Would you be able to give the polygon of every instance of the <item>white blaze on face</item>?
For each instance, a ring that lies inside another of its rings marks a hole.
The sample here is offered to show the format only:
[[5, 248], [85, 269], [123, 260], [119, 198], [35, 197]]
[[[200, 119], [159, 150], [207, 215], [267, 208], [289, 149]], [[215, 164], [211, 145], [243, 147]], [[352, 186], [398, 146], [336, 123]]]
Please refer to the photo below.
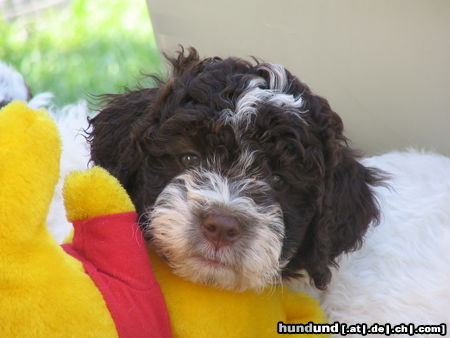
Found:
[[302, 119], [300, 110], [304, 103], [301, 96], [297, 96], [287, 93], [290, 85], [286, 71], [283, 66], [276, 64], [265, 63], [258, 66], [259, 69], [269, 73], [269, 83], [262, 77], [258, 77], [250, 80], [246, 88], [237, 100], [235, 107], [235, 111], [226, 110], [222, 113], [225, 120], [233, 125], [235, 130], [246, 129], [249, 127], [252, 119], [257, 113], [259, 107], [263, 104], [270, 104], [279, 107], [285, 107], [288, 113], [292, 113]]
[[[189, 171], [175, 178], [160, 194], [149, 217], [149, 224], [146, 231], [151, 236], [154, 247], [162, 255], [166, 257], [175, 273], [194, 282], [206, 284], [232, 290], [259, 289], [280, 281], [280, 260], [284, 230], [282, 213], [279, 205], [275, 203], [270, 205], [258, 205], [245, 193], [254, 189], [261, 192], [270, 189], [265, 182], [242, 178], [232, 181], [214, 172], [199, 169]], [[240, 237], [235, 243], [217, 250], [201, 233], [201, 219], [198, 215], [216, 209], [228, 212], [236, 217], [242, 224], [242, 232]], [[218, 262], [217, 264], [209, 264], [208, 260]]]

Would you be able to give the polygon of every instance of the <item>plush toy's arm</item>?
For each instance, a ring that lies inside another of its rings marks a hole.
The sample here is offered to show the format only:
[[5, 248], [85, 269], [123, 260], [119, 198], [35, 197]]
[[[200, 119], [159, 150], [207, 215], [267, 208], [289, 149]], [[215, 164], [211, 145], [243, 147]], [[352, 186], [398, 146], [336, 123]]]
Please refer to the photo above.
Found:
[[72, 245], [64, 245], [65, 250], [83, 262], [86, 271], [94, 281], [102, 293], [121, 337], [170, 337], [170, 330], [167, 312], [159, 286], [153, 274], [142, 234], [136, 223], [137, 215], [134, 211], [134, 207], [126, 192], [116, 179], [111, 176], [107, 171], [99, 167], [95, 167], [84, 172], [74, 172], [66, 178], [63, 192], [68, 219], [74, 223], [74, 236]]
[[126, 192], [119, 182], [104, 169], [99, 167], [95, 167], [83, 172], [74, 172], [67, 176], [64, 184], [63, 193], [68, 220], [73, 222], [75, 234], [73, 244], [77, 251], [97, 269], [124, 281], [134, 288], [147, 288], [156, 282], [152, 274], [142, 267], [151, 267], [146, 252], [146, 248], [141, 232], [136, 226], [137, 217], [134, 206]]
[[125, 190], [116, 179], [112, 176], [104, 169], [100, 167], [95, 167], [82, 172], [73, 172], [66, 177], [63, 189], [63, 194], [67, 217], [70, 222], [78, 221], [105, 215], [129, 212], [134, 212], [135, 209], [133, 204]]

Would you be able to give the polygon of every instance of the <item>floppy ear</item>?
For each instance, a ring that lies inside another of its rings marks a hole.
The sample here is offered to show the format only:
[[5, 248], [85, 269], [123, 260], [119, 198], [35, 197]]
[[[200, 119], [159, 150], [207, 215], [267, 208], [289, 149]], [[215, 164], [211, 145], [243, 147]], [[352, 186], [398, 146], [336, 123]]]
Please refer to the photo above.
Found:
[[92, 130], [89, 136], [91, 147], [91, 158], [95, 164], [103, 167], [116, 177], [125, 188], [132, 199], [138, 212], [142, 212], [146, 207], [150, 206], [165, 184], [162, 178], [164, 170], [160, 161], [163, 156], [161, 144], [163, 140], [158, 139], [158, 132], [160, 125], [169, 118], [180, 102], [176, 98], [172, 99], [168, 98], [176, 89], [177, 76], [182, 76], [184, 71], [197, 65], [198, 55], [195, 49], [189, 48], [186, 55], [182, 47], [177, 57], [167, 59], [172, 67], [172, 78], [165, 82], [155, 75], [150, 77], [155, 81], [157, 88], [141, 89], [130, 91], [123, 94], [102, 95], [102, 103], [104, 107], [97, 116], [90, 120]]
[[295, 258], [296, 264], [307, 270], [316, 287], [324, 290], [331, 279], [331, 273], [330, 266], [336, 265], [335, 259], [342, 253], [357, 249], [362, 243], [363, 237], [370, 223], [378, 220], [379, 213], [378, 206], [371, 188], [381, 182], [382, 176], [377, 170], [365, 167], [357, 161], [357, 156], [348, 146], [344, 136], [342, 120], [330, 107], [327, 101], [320, 97], [312, 95], [309, 99], [309, 110], [313, 122], [311, 127], [315, 129], [322, 144], [323, 159], [321, 165], [324, 177], [319, 197], [317, 211], [300, 248]]
[[102, 96], [102, 103], [105, 107], [93, 118], [89, 120], [92, 128], [89, 138], [91, 149], [91, 158], [94, 163], [106, 169], [117, 178], [130, 194], [133, 189], [134, 181], [133, 176], [141, 164], [142, 160], [141, 152], [137, 140], [137, 130], [139, 125], [151, 108], [156, 96], [157, 88], [141, 89], [128, 92], [124, 94], [110, 94]]

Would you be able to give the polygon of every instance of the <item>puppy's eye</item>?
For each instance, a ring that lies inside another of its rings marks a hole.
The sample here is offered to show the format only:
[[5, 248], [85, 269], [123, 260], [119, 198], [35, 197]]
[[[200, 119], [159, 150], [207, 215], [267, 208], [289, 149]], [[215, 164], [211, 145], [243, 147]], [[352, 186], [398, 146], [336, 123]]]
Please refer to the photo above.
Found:
[[281, 189], [285, 184], [285, 182], [281, 176], [277, 175], [273, 175], [270, 180], [270, 183], [274, 189]]
[[200, 157], [194, 154], [185, 154], [180, 156], [180, 161], [183, 166], [187, 168], [192, 167], [198, 166], [200, 163]]

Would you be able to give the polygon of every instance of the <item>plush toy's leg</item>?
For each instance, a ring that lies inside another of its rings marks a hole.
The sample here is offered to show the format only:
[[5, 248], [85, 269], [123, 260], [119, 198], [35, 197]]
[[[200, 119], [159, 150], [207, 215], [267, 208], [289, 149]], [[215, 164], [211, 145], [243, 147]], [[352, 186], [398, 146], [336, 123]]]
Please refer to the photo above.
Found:
[[15, 245], [19, 242], [25, 242], [34, 238], [36, 231], [43, 231], [48, 209], [59, 175], [60, 141], [57, 129], [51, 118], [43, 111], [35, 111], [29, 108], [25, 103], [17, 101], [8, 105], [0, 111], [0, 181], [3, 185], [0, 189], [0, 240], [3, 246], [7, 245], [9, 239], [13, 240]]

